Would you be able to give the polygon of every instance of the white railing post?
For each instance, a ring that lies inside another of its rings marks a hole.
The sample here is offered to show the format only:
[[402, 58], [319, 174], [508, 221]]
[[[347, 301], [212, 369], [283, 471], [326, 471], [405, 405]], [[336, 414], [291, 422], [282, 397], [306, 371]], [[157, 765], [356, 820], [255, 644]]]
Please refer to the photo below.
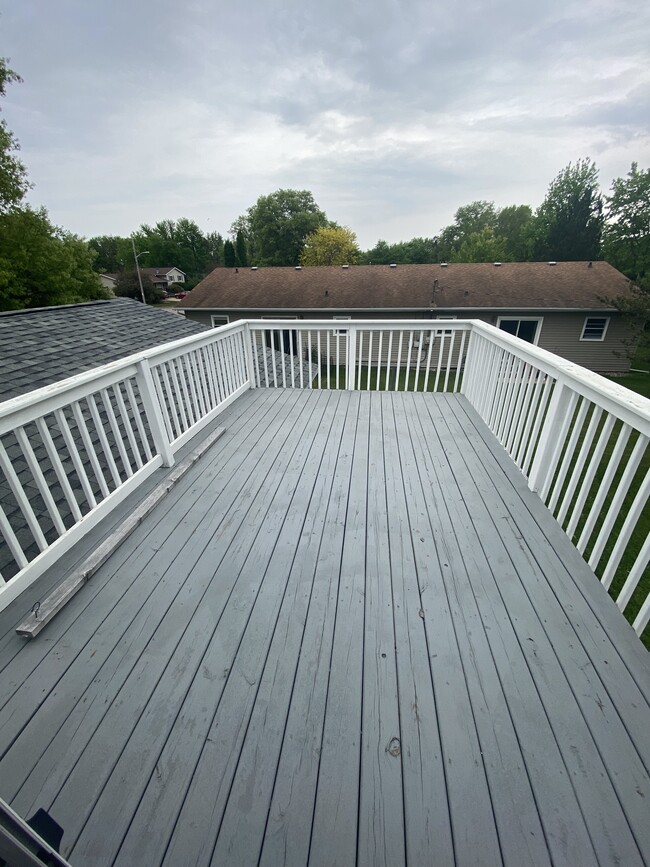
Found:
[[[478, 343], [478, 336], [474, 330], [470, 326], [466, 348], [465, 365], [462, 374], [462, 379], [460, 392], [469, 398], [474, 382], [475, 373], [474, 366]], [[460, 354], [456, 365], [459, 369], [462, 362]]]
[[357, 329], [353, 326], [349, 326], [347, 332], [346, 376], [346, 390], [355, 390], [356, 351], [356, 343]]
[[545, 417], [543, 421], [539, 440], [529, 475], [528, 482], [529, 488], [538, 493], [543, 501], [548, 493], [563, 446], [572, 415], [571, 408], [575, 400], [575, 393], [558, 379], [555, 384], [552, 397]]
[[248, 321], [246, 321], [243, 335], [246, 366], [250, 387], [251, 388], [256, 388], [256, 379], [254, 366], [253, 349], [253, 342], [254, 338]]
[[162, 458], [164, 466], [171, 467], [174, 463], [173, 451], [167, 435], [161, 410], [153, 381], [149, 363], [146, 358], [137, 362], [137, 379], [139, 390], [157, 452]]

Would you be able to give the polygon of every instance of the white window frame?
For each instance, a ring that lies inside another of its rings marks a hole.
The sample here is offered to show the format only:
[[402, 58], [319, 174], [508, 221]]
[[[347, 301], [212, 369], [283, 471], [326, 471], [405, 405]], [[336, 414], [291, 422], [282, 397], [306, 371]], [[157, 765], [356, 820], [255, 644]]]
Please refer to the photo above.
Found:
[[541, 334], [544, 317], [528, 316], [521, 316], [515, 314], [511, 315], [506, 315], [498, 317], [496, 327], [500, 328], [501, 321], [506, 320], [531, 321], [537, 322], [537, 326], [534, 340], [531, 345], [538, 345], [539, 339]]
[[[443, 320], [448, 320], [448, 321], [457, 319], [457, 315], [439, 315], [436, 317], [436, 321]], [[444, 332], [445, 335], [448, 335], [452, 333], [452, 329], [445, 329]]]
[[[587, 316], [584, 321], [580, 339], [581, 342], [603, 342], [607, 333], [611, 317], [605, 316]], [[585, 337], [585, 333], [589, 321], [595, 319], [604, 320], [604, 325], [602, 335], [599, 337]]]
[[[223, 314], [217, 315], [211, 314], [211, 321], [212, 327], [216, 328], [230, 323], [230, 316]], [[215, 319], [220, 319], [220, 320], [224, 319], [227, 321], [223, 322], [215, 323]]]

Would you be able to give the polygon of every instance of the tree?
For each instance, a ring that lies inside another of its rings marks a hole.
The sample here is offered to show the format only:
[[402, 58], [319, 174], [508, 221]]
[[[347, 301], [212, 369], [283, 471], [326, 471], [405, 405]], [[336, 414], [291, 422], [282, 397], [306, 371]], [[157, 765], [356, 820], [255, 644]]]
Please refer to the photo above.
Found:
[[246, 239], [243, 231], [239, 230], [236, 234], [235, 250], [236, 264], [239, 266], [244, 267], [248, 265], [248, 256]]
[[604, 231], [604, 253], [607, 260], [637, 283], [650, 277], [650, 170], [639, 170], [637, 162], [633, 162], [630, 171], [625, 178], [616, 178], [611, 183], [611, 195], [605, 197], [607, 221]]
[[383, 240], [378, 241], [375, 247], [361, 254], [360, 259], [361, 264], [424, 264], [438, 262], [438, 238], [429, 238], [417, 237], [408, 241], [390, 244]]
[[441, 257], [441, 261], [451, 260], [459, 249], [462, 243], [472, 235], [486, 228], [495, 229], [497, 220], [496, 210], [493, 202], [478, 200], [458, 208], [454, 216], [454, 222], [442, 230], [438, 239], [438, 252]]
[[598, 169], [590, 159], [586, 158], [564, 168], [550, 184], [545, 200], [537, 210], [532, 228], [533, 254], [539, 260], [592, 260], [600, 258], [603, 223], [603, 205], [598, 183]]
[[224, 242], [224, 266], [230, 268], [235, 267], [237, 263], [236, 260], [236, 253], [235, 248], [233, 244], [229, 239]]
[[301, 263], [305, 266], [355, 264], [358, 260], [360, 251], [356, 239], [356, 234], [346, 227], [334, 227], [328, 226], [319, 228], [307, 237], [301, 257]]
[[92, 270], [93, 254], [86, 242], [74, 235], [51, 224], [44, 208], [36, 211], [28, 207], [15, 209], [0, 215], [0, 308], [5, 310], [75, 303], [109, 297], [109, 293], [101, 286], [97, 274]]
[[467, 236], [449, 259], [453, 262], [476, 263], [509, 261], [505, 240], [497, 236], [491, 227], [486, 227]]
[[494, 228], [495, 237], [503, 240], [505, 244], [505, 253], [502, 260], [518, 262], [531, 260], [530, 228], [533, 220], [532, 209], [527, 205], [512, 205], [499, 210], [496, 217], [496, 224]]
[[131, 261], [133, 256], [130, 238], [125, 238], [118, 236], [103, 235], [90, 238], [88, 242], [90, 249], [94, 251], [96, 255], [94, 265], [95, 270], [100, 273], [117, 273], [123, 270]]
[[[15, 155], [19, 148], [18, 142], [3, 119], [0, 123], [0, 215], [21, 203], [30, 185], [27, 179], [25, 167]], [[15, 72], [8, 67], [6, 59], [0, 57], [0, 96], [5, 96], [7, 84], [18, 82], [22, 80]]]
[[[121, 272], [118, 276], [114, 290], [115, 294], [120, 297], [126, 297], [141, 301], [142, 299], [137, 271], [136, 269], [131, 269]], [[145, 274], [141, 274], [142, 284], [146, 304], [153, 304], [161, 302], [165, 296], [161, 290], [154, 286], [150, 278]]]
[[255, 204], [233, 223], [230, 233], [242, 232], [248, 243], [249, 259], [256, 265], [277, 266], [298, 265], [306, 238], [320, 227], [328, 225], [327, 217], [315, 202], [311, 192], [304, 190], [281, 189], [266, 196], [260, 196]]

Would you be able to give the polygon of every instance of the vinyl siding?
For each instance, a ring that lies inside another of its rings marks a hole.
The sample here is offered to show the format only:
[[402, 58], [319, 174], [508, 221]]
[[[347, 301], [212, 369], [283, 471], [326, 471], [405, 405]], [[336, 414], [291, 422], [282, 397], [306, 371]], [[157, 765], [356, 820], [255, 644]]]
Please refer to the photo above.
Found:
[[[601, 311], [589, 313], [556, 313], [528, 310], [521, 314], [506, 310], [499, 310], [492, 313], [468, 309], [455, 311], [458, 318], [476, 318], [496, 326], [499, 317], [543, 317], [538, 346], [555, 353], [568, 360], [600, 373], [626, 373], [630, 366], [630, 352], [634, 346], [632, 329], [628, 321], [617, 312]], [[586, 316], [588, 316], [610, 316], [610, 323], [603, 341], [580, 341]], [[211, 315], [222, 312], [215, 309], [206, 311], [186, 310], [186, 318], [211, 326]], [[355, 312], [350, 314], [352, 320], [370, 318], [388, 320], [397, 318], [395, 312], [377, 312], [369, 310], [363, 313]], [[227, 311], [231, 322], [241, 319], [262, 318], [264, 314], [259, 311]], [[303, 311], [287, 311], [287, 315], [297, 315], [299, 319], [309, 318], [332, 321], [332, 314], [317, 312], [307, 314]], [[399, 318], [420, 319], [431, 323], [431, 311], [403, 313]], [[342, 352], [344, 340], [340, 343]], [[279, 316], [274, 310], [273, 316]]]

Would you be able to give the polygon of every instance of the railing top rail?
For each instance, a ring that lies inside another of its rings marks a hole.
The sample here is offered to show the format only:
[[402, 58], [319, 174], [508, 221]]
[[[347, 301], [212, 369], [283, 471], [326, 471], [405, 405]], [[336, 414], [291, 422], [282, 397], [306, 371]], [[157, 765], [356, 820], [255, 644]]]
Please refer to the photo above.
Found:
[[[49, 403], [60, 406], [63, 397], [63, 403], [74, 400], [74, 395], [83, 392], [85, 388], [88, 393], [133, 375], [136, 369], [137, 363], [145, 359], [157, 362], [163, 361], [182, 353], [187, 348], [193, 348], [214, 341], [216, 337], [241, 330], [245, 327], [243, 320], [207, 330], [204, 333], [193, 335], [155, 346], [91, 369], [0, 403], [0, 429], [7, 429], [6, 420], [19, 414], [23, 417], [30, 408], [44, 407], [34, 414], [34, 418], [50, 410], [47, 407]], [[27, 423], [22, 418], [20, 423]]]
[[238, 320], [256, 329], [268, 329], [285, 330], [290, 326], [296, 330], [344, 330], [351, 327], [358, 328], [365, 328], [369, 327], [375, 330], [389, 330], [398, 328], [413, 328], [417, 330], [446, 329], [467, 330], [475, 320], [467, 319], [381, 319], [377, 320], [373, 319], [282, 319], [277, 316], [272, 319]]
[[650, 437], [650, 400], [602, 376], [539, 347], [521, 340], [496, 327], [478, 320], [472, 320], [472, 330], [551, 376], [643, 433]]

